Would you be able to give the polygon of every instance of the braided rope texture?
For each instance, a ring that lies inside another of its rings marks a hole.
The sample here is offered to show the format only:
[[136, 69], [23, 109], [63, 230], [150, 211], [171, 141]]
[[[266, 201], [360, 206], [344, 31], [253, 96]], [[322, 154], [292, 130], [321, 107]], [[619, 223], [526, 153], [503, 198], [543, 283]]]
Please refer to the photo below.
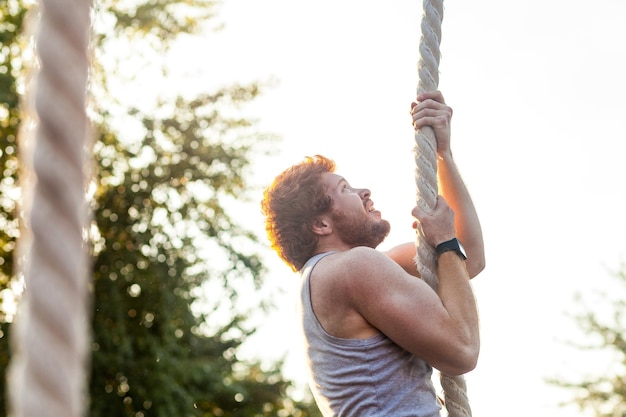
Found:
[[[441, 29], [443, 17], [443, 0], [434, 1], [424, 0], [421, 27], [422, 36], [420, 40], [418, 70], [419, 79], [417, 94], [424, 92], [437, 90], [439, 82], [439, 67], [440, 57]], [[416, 168], [415, 172], [417, 205], [428, 212], [432, 212], [435, 208], [438, 193], [437, 170], [436, 137], [431, 127], [425, 127], [416, 132], [414, 153]], [[449, 417], [471, 417], [471, 410], [466, 392], [465, 380], [463, 376], [452, 377], [440, 374], [441, 384], [444, 391], [444, 400]], [[436, 273], [436, 258], [435, 251], [426, 240], [422, 230], [418, 227], [416, 265], [421, 277], [436, 291], [438, 284]]]
[[33, 135], [21, 139], [25, 150], [22, 163], [31, 171], [26, 176], [31, 179], [24, 186], [24, 237], [27, 241], [20, 256], [21, 273], [24, 278], [25, 290], [15, 322], [16, 331], [11, 340], [14, 353], [9, 372], [10, 416], [15, 417], [79, 417], [85, 415], [86, 382], [89, 340], [89, 297], [88, 293], [89, 259], [84, 238], [88, 216], [85, 194], [85, 154], [88, 125], [85, 108], [90, 20], [90, 3], [86, 0], [41, 0], [38, 32], [36, 45], [40, 67], [36, 77], [35, 95], [27, 98], [25, 107], [34, 100], [34, 114], [29, 115], [36, 123]]
[[[434, 91], [438, 89], [441, 33], [441, 27], [443, 16], [443, 0], [434, 1], [427, 0], [423, 1], [423, 12], [421, 27], [422, 34], [419, 45], [419, 55], [418, 68], [419, 82], [417, 90], [417, 94], [427, 91]], [[416, 144], [414, 150], [416, 170], [415, 175], [417, 193], [416, 197], [417, 205], [428, 212], [434, 211], [438, 193], [437, 172], [436, 138], [433, 130], [429, 127], [425, 127], [416, 132], [415, 139]], [[427, 243], [421, 230], [419, 228], [417, 247], [417, 266], [421, 277], [433, 288], [437, 289], [436, 260], [434, 249]]]

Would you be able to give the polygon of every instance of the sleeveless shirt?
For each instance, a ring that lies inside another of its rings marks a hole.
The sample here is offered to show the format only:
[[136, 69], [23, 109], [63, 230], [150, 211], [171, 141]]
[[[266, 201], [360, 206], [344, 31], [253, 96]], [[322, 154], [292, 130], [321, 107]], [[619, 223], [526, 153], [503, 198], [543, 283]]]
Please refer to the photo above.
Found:
[[298, 304], [299, 320], [303, 337], [308, 370], [309, 384], [317, 404], [324, 417], [440, 417], [440, 405], [431, 379], [432, 369], [426, 362], [403, 349], [381, 333], [366, 339], [348, 339], [335, 337], [325, 331], [313, 311], [310, 293], [310, 278], [312, 270], [319, 260], [334, 252], [327, 252], [312, 257], [301, 270], [301, 290]]

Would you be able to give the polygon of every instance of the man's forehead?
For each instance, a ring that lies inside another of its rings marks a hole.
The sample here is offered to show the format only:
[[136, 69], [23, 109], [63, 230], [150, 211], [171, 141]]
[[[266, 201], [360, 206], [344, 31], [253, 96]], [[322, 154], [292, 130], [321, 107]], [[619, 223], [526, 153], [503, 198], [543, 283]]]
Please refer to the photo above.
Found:
[[347, 182], [344, 177], [341, 176], [335, 173], [324, 173], [324, 181], [328, 186], [332, 187], [336, 186], [340, 183], [343, 182]]

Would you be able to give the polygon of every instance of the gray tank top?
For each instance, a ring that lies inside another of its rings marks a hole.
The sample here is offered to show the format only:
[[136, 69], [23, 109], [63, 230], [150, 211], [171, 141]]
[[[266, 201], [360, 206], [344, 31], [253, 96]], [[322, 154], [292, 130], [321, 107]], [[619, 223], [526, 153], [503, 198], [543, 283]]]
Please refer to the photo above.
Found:
[[311, 272], [318, 261], [333, 251], [313, 256], [304, 266], [301, 271], [301, 294], [298, 305], [309, 374], [309, 384], [318, 406], [325, 417], [440, 417], [440, 405], [431, 379], [432, 369], [427, 363], [403, 349], [381, 333], [366, 339], [345, 339], [332, 336], [325, 331], [317, 319], [313, 311], [310, 294], [310, 278]]

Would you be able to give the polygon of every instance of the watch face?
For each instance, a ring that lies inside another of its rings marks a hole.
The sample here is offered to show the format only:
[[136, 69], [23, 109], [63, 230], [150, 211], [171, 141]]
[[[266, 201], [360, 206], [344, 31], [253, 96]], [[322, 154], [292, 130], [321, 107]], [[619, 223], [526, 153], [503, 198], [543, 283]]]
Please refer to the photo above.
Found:
[[459, 248], [459, 251], [463, 258], [467, 259], [467, 257], [465, 249], [463, 245], [457, 240]]

